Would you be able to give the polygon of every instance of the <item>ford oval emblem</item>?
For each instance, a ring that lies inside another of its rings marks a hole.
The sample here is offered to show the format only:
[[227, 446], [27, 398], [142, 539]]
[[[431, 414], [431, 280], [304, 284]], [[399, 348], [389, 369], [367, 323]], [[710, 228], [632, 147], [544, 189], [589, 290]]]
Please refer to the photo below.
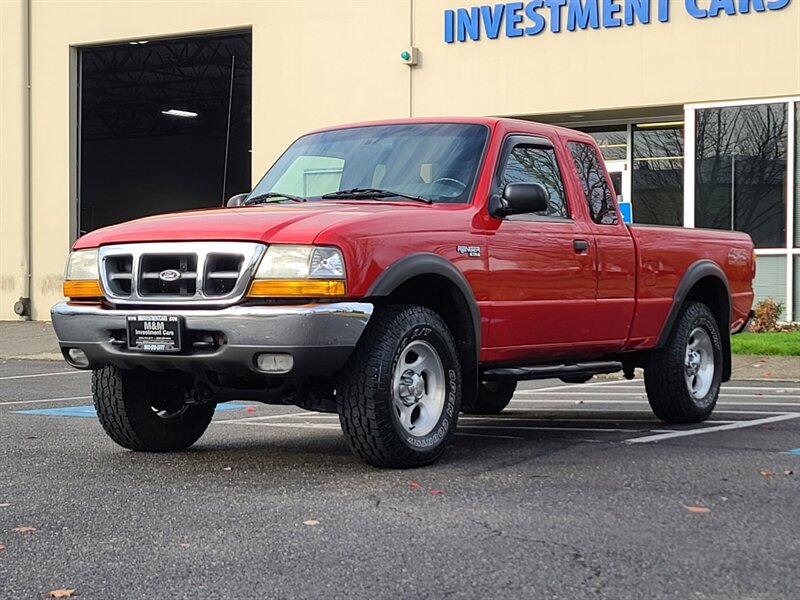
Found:
[[180, 279], [181, 275], [179, 271], [172, 269], [168, 269], [163, 271], [159, 275], [159, 279], [166, 282], [171, 282]]

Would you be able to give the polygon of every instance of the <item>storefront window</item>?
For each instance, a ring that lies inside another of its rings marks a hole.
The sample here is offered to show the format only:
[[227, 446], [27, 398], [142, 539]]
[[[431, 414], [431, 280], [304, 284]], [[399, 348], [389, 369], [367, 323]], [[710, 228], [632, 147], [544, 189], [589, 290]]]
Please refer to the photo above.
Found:
[[621, 125], [622, 126], [580, 128], [581, 130], [591, 135], [597, 143], [603, 157], [604, 161], [627, 160], [627, 126]]
[[787, 149], [788, 124], [787, 105], [783, 103], [703, 109], [696, 111], [696, 169], [695, 194], [696, 226], [745, 231], [751, 235], [757, 248], [785, 247], [786, 221]]
[[633, 151], [632, 196], [634, 219], [635, 223], [683, 226], [683, 160], [684, 138], [683, 123], [677, 122], [668, 124], [643, 124], [633, 128]]

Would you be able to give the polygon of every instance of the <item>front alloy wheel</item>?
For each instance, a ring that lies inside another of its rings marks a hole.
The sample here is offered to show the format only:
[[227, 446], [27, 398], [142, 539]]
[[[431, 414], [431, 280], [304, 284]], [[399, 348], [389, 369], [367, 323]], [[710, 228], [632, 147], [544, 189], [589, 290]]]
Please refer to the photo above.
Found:
[[372, 317], [355, 351], [341, 372], [337, 385], [337, 400], [341, 426], [353, 451], [368, 463], [377, 466], [403, 468], [422, 466], [433, 462], [443, 453], [456, 426], [461, 397], [461, 373], [455, 342], [447, 326], [439, 315], [426, 307], [411, 305], [395, 305], [380, 308]]

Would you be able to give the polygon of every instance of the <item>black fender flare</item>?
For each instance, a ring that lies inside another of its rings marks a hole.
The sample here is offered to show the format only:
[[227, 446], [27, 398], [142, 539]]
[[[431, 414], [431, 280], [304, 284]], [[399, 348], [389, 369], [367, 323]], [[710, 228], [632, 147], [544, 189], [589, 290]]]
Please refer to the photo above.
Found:
[[701, 259], [691, 264], [682, 277], [673, 295], [673, 302], [657, 341], [656, 348], [664, 347], [679, 315], [682, 307], [692, 289], [700, 280], [711, 277], [720, 281], [724, 286], [726, 295], [725, 302], [727, 306], [727, 314], [720, 315], [725, 321], [719, 323], [723, 347], [723, 374], [722, 381], [729, 381], [731, 374], [730, 327], [732, 306], [730, 287], [726, 274], [718, 264], [708, 259]]
[[372, 283], [365, 296], [370, 297], [383, 297], [388, 296], [402, 284], [417, 276], [432, 275], [444, 278], [454, 285], [462, 294], [467, 304], [471, 319], [475, 344], [475, 367], [478, 363], [481, 345], [481, 320], [478, 305], [471, 287], [461, 271], [448, 260], [434, 253], [421, 252], [409, 255], [395, 262], [385, 269], [377, 279]]

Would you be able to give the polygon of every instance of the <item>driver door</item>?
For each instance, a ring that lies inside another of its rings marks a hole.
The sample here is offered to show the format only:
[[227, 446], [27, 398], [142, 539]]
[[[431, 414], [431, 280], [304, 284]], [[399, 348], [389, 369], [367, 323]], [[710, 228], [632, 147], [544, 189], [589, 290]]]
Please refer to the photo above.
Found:
[[595, 255], [590, 229], [581, 219], [574, 219], [562, 176], [566, 166], [559, 163], [553, 142], [545, 137], [511, 136], [506, 141], [493, 186], [494, 193], [500, 194], [507, 182], [539, 182], [549, 193], [549, 206], [544, 212], [509, 216], [501, 219], [490, 218], [488, 242], [489, 264], [491, 275], [489, 335], [492, 359], [511, 361], [574, 354], [577, 347], [588, 344], [594, 319], [596, 276]]

